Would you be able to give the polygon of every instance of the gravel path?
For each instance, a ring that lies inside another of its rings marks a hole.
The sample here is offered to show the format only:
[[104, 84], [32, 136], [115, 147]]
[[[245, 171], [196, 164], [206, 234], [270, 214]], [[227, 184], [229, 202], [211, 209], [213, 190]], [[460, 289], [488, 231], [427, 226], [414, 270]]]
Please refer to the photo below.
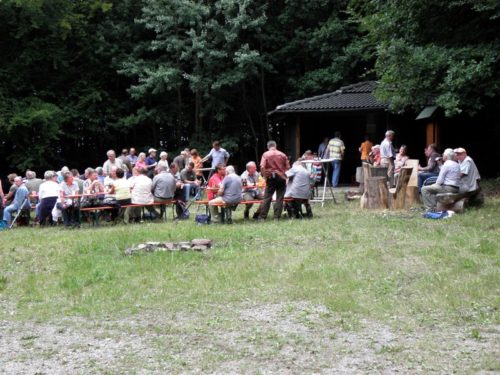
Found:
[[229, 374], [235, 373], [264, 374], [303, 374], [458, 373], [493, 373], [498, 368], [500, 327], [491, 325], [489, 329], [481, 329], [464, 326], [445, 326], [438, 324], [402, 329], [391, 328], [399, 324], [389, 325], [371, 321], [350, 319], [333, 314], [327, 308], [306, 303], [254, 305], [250, 304], [231, 308], [214, 307], [210, 312], [202, 315], [189, 312], [172, 315], [150, 311], [124, 318], [94, 321], [81, 318], [67, 318], [57, 321], [40, 323], [5, 320], [0, 322], [0, 374], [127, 374], [206, 373]]

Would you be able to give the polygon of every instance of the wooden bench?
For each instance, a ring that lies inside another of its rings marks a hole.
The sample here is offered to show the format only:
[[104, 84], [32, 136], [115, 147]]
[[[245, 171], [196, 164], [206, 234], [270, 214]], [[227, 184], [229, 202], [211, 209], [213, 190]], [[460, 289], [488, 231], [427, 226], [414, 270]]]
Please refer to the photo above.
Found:
[[475, 205], [482, 205], [484, 198], [481, 189], [470, 192], [458, 193], [445, 193], [437, 194], [437, 204], [436, 209], [439, 211], [451, 210], [457, 213], [463, 213], [470, 203], [475, 203]]
[[[150, 206], [164, 206], [171, 205], [174, 211], [175, 205], [177, 202], [175, 199], [170, 201], [162, 202], [156, 202], [149, 204], [131, 204], [123, 205], [119, 206], [119, 209], [136, 208], [144, 208]], [[80, 208], [80, 212], [98, 213], [100, 211], [112, 210], [118, 208], [111, 206], [92, 206], [90, 207], [86, 207]], [[99, 224], [99, 219], [98, 215], [93, 215], [92, 219], [93, 225], [98, 226]], [[161, 212], [161, 216], [165, 215], [165, 221], [167, 218], [166, 212]], [[175, 217], [175, 213], [173, 210], [173, 217]]]
[[[232, 222], [232, 211], [236, 210], [239, 205], [262, 204], [263, 200], [243, 200], [238, 203], [224, 203], [222, 202], [211, 205], [214, 207], [221, 207], [221, 222], [231, 224]], [[199, 201], [195, 201], [195, 203], [201, 205], [205, 205], [207, 209], [207, 214], [210, 214], [208, 209], [209, 205], [209, 200], [201, 200]], [[293, 198], [284, 198], [282, 202], [289, 202], [293, 201]], [[275, 201], [273, 199], [273, 204]]]

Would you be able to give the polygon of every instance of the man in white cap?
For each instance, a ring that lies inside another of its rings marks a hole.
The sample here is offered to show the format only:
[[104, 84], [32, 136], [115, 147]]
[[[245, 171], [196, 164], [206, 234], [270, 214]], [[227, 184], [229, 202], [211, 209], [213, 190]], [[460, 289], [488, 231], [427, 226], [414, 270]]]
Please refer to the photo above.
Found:
[[471, 192], [475, 191], [479, 189], [479, 182], [481, 178], [477, 168], [472, 158], [468, 156], [466, 150], [461, 147], [454, 150], [458, 162], [460, 167], [461, 177], [461, 183], [460, 192]]

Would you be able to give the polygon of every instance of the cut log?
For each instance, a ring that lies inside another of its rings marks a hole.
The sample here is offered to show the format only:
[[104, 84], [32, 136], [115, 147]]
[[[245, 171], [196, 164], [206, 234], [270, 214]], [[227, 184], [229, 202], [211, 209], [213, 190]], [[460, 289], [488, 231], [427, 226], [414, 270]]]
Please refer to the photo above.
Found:
[[463, 213], [466, 207], [467, 207], [468, 199], [466, 198], [462, 198], [462, 199], [449, 203], [438, 202], [436, 208], [439, 211], [445, 211], [450, 210], [455, 212], [456, 213]]
[[368, 177], [366, 180], [365, 193], [361, 202], [362, 208], [373, 209], [388, 209], [388, 199], [387, 176], [378, 176], [376, 177]]
[[[363, 166], [356, 168], [356, 182], [359, 183], [359, 192], [361, 195], [364, 191], [364, 179]], [[366, 164], [365, 162], [364, 164]]]
[[418, 190], [418, 171], [419, 159], [410, 159], [406, 161], [405, 167], [411, 167], [412, 171], [409, 182], [407, 187], [406, 194], [405, 204], [407, 208], [414, 206], [418, 206], [421, 204], [419, 191]]
[[[385, 176], [387, 179], [387, 172], [388, 168], [386, 167], [374, 167], [367, 163], [363, 163], [362, 168], [363, 185], [365, 188], [367, 178], [371, 177], [380, 176]], [[366, 191], [363, 189], [362, 194]]]
[[403, 167], [400, 171], [397, 185], [394, 189], [389, 189], [389, 207], [394, 210], [403, 209], [405, 208], [405, 202], [407, 186], [412, 172], [412, 167]]

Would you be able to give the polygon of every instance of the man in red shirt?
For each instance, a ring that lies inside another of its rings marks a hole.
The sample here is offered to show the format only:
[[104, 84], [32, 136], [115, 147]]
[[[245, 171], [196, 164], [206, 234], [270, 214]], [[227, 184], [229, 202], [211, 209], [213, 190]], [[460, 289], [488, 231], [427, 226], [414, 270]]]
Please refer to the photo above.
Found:
[[208, 200], [211, 200], [217, 197], [217, 192], [220, 185], [225, 176], [225, 166], [222, 164], [220, 164], [215, 167], [215, 172], [210, 178], [207, 185], [207, 196]]
[[274, 219], [280, 219], [283, 208], [283, 200], [286, 189], [286, 172], [290, 167], [289, 161], [285, 154], [277, 150], [277, 146], [275, 141], [268, 141], [267, 146], [268, 150], [262, 156], [260, 166], [262, 175], [266, 180], [266, 188], [263, 201], [259, 208], [254, 214], [254, 218], [260, 220], [264, 220], [267, 216], [272, 201], [273, 195], [276, 191], [276, 201], [273, 208], [274, 212]]

